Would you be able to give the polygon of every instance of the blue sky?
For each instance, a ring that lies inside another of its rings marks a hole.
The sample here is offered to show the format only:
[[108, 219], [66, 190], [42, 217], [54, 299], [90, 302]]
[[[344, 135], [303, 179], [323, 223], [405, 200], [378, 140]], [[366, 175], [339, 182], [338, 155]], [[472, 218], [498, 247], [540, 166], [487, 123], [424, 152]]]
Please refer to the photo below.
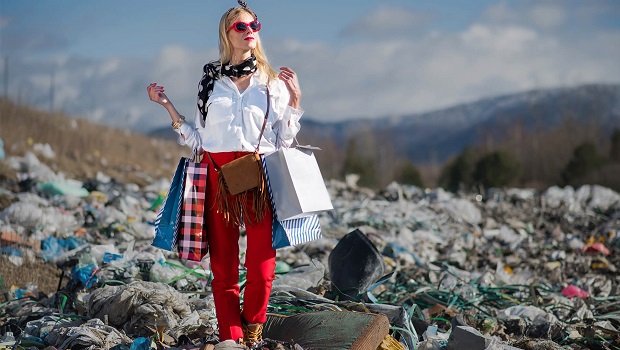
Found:
[[[302, 104], [309, 119], [330, 120], [406, 115], [442, 108], [491, 96], [540, 88], [573, 86], [585, 83], [620, 83], [620, 2], [613, 0], [504, 0], [448, 0], [418, 1], [414, 0], [338, 1], [248, 0], [263, 24], [261, 36], [273, 66], [289, 65], [298, 72], [303, 92]], [[193, 115], [196, 89], [202, 65], [217, 56], [217, 27], [221, 14], [237, 3], [231, 0], [122, 1], [66, 0], [0, 0], [0, 68], [8, 60], [8, 94], [14, 99], [42, 109], [53, 109], [114, 126], [128, 125], [132, 129], [148, 129], [169, 124], [164, 111], [148, 101], [145, 91], [146, 84], [156, 81], [166, 86], [167, 93], [184, 115]], [[50, 86], [54, 82], [54, 99], [50, 104]], [[0, 91], [5, 92], [3, 68]]]

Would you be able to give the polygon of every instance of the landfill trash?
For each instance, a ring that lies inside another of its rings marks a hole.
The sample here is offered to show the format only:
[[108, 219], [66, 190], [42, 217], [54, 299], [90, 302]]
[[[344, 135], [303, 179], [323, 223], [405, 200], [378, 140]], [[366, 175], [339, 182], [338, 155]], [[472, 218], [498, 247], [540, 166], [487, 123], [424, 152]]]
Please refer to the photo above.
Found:
[[569, 285], [562, 290], [562, 295], [563, 295], [570, 298], [574, 297], [585, 298], [589, 297], [589, 293], [578, 287], [573, 285]]
[[284, 341], [292, 339], [303, 348], [308, 349], [350, 349], [354, 350], [371, 349], [377, 349], [383, 342], [389, 331], [389, 322], [386, 315], [356, 312], [332, 311], [320, 311], [299, 314], [292, 316], [270, 316], [264, 326], [263, 336], [271, 339]]
[[172, 287], [159, 283], [136, 281], [126, 285], [118, 286], [104, 286], [93, 291], [88, 300], [88, 317], [102, 319], [106, 316], [110, 325], [122, 329], [130, 336], [147, 336], [152, 334], [149, 327], [155, 327], [160, 324], [164, 324], [170, 329], [175, 329], [183, 318], [189, 315], [191, 311], [188, 301], [183, 297]]
[[64, 182], [45, 182], [37, 184], [37, 188], [44, 193], [51, 196], [57, 195], [66, 196], [70, 196], [85, 197], [89, 195], [89, 193], [86, 189], [82, 187], [80, 183]]
[[325, 277], [325, 267], [320, 260], [313, 259], [309, 265], [297, 267], [289, 270], [286, 273], [279, 276], [273, 281], [273, 286], [280, 287], [292, 287], [307, 290], [312, 288], [318, 286]]
[[592, 253], [594, 254], [599, 253], [607, 256], [611, 254], [608, 248], [607, 248], [601, 243], [592, 243], [594, 244], [589, 244], [583, 247], [585, 253]]
[[383, 258], [373, 243], [358, 229], [357, 229], [341, 238], [336, 246], [329, 255], [329, 261], [330, 277], [331, 281], [334, 286], [337, 297], [346, 300], [354, 300], [358, 299], [359, 295], [366, 292], [371, 285], [379, 280], [385, 273], [386, 268]]
[[33, 143], [33, 150], [40, 155], [41, 155], [46, 158], [51, 159], [55, 158], [56, 154], [48, 143], [43, 144], [39, 143], [35, 143], [34, 145]]
[[[358, 186], [359, 176], [352, 174], [343, 181], [329, 179], [326, 183], [335, 210], [320, 215], [324, 238], [300, 246], [277, 250], [276, 274], [268, 308], [271, 322], [297, 324], [285, 333], [264, 338], [264, 349], [304, 349], [304, 342], [320, 341], [318, 334], [310, 338], [313, 316], [329, 314], [331, 346], [337, 347], [340, 338], [361, 336], [344, 326], [356, 323], [361, 314], [389, 325], [373, 339], [376, 349], [449, 349], [466, 343], [489, 349], [620, 349], [620, 280], [616, 271], [620, 263], [620, 194], [598, 185], [551, 187], [542, 191], [527, 189], [490, 189], [483, 193], [449, 193], [440, 188], [426, 189], [393, 183], [378, 191]], [[154, 179], [145, 187], [121, 183], [102, 173], [84, 181], [69, 179], [38, 160], [34, 152], [22, 157], [8, 157], [1, 161], [18, 172], [19, 186], [0, 178], [0, 340], [12, 347], [117, 349], [146, 348], [192, 349], [213, 346], [218, 341], [217, 322], [210, 284], [212, 279], [208, 259], [197, 264], [179, 260], [176, 254], [151, 247], [157, 204], [170, 179]], [[36, 263], [55, 268], [58, 275], [31, 267]], [[241, 263], [240, 286], [244, 289], [245, 271]], [[47, 282], [34, 283], [33, 277], [46, 277]], [[50, 184], [71, 184], [69, 190]], [[244, 247], [248, 238], [241, 234], [240, 245]]]
[[447, 350], [458, 350], [463, 349], [478, 350], [482, 350], [487, 349], [488, 344], [490, 341], [483, 335], [479, 331], [472, 327], [466, 326], [459, 326], [451, 331], [449, 340], [445, 348]]

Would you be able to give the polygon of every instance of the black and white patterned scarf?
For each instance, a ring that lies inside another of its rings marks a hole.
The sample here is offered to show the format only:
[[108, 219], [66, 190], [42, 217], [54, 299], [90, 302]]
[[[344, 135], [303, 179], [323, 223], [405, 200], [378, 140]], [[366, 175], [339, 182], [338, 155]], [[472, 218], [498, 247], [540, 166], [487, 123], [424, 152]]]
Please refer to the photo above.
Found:
[[255, 73], [257, 70], [257, 61], [255, 56], [251, 55], [248, 59], [237, 65], [231, 65], [228, 63], [222, 65], [220, 60], [207, 63], [203, 68], [203, 75], [198, 87], [198, 99], [197, 103], [200, 113], [202, 114], [203, 120], [206, 120], [207, 112], [207, 108], [206, 104], [213, 90], [214, 86], [216, 80], [220, 79], [222, 75], [233, 77], [239, 77]]

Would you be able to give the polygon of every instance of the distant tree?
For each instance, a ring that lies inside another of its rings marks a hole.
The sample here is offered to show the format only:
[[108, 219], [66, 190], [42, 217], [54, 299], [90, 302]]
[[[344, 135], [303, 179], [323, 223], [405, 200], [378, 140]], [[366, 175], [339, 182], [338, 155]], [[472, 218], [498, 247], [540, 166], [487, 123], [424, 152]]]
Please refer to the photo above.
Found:
[[398, 183], [403, 184], [414, 185], [419, 187], [423, 187], [423, 182], [419, 171], [411, 161], [405, 161], [397, 170], [396, 174], [395, 179]]
[[620, 163], [620, 129], [616, 128], [613, 132], [611, 136], [610, 160], [613, 162]]
[[449, 191], [456, 192], [460, 189], [472, 185], [472, 175], [474, 167], [474, 150], [468, 145], [462, 152], [442, 169], [439, 180], [439, 185]]
[[501, 187], [509, 185], [510, 183], [519, 178], [522, 171], [521, 163], [518, 161], [514, 155], [506, 151], [500, 150], [486, 154], [476, 163], [473, 175], [476, 182], [485, 186], [486, 187]]
[[358, 184], [365, 187], [376, 187], [378, 183], [377, 168], [376, 163], [372, 157], [364, 155], [360, 150], [359, 146], [354, 138], [348, 140], [345, 152], [345, 157], [342, 176], [346, 176], [348, 174], [358, 174], [360, 177]]
[[575, 184], [578, 180], [583, 178], [590, 173], [602, 167], [606, 162], [604, 157], [599, 154], [595, 145], [590, 142], [585, 142], [576, 147], [570, 160], [562, 172], [561, 175], [565, 185]]

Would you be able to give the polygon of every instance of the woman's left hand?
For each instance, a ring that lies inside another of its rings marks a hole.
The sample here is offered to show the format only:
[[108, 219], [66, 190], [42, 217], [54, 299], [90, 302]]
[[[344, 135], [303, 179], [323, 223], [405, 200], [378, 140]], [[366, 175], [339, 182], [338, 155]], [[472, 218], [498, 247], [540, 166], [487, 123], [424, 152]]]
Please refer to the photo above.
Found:
[[301, 91], [296, 73], [288, 67], [280, 67], [281, 73], [277, 76], [284, 82], [286, 87], [289, 92], [290, 97], [289, 102], [289, 106], [299, 110], [301, 95]]

